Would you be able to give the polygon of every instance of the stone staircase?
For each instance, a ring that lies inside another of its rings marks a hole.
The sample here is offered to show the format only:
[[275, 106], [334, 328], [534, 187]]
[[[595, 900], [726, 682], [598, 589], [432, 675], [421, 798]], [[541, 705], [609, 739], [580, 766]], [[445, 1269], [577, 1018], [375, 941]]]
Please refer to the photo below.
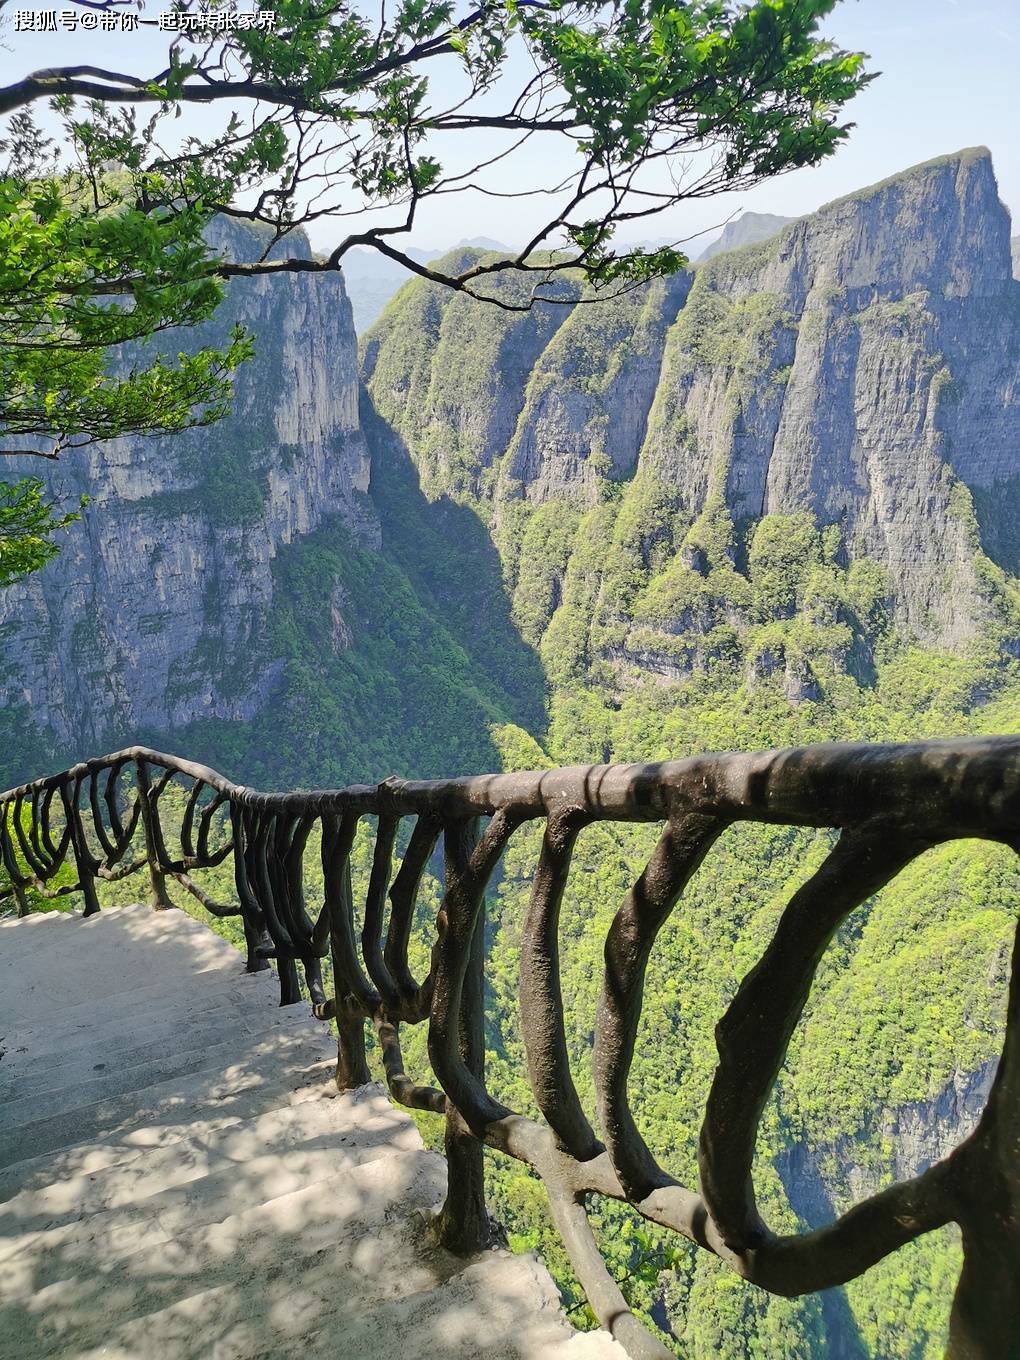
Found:
[[246, 975], [239, 952], [187, 915], [126, 906], [86, 919], [55, 911], [0, 925], [0, 1360], [101, 1357], [119, 1360], [283, 1360], [287, 1357], [405, 1360], [416, 1354], [470, 1360], [625, 1360], [624, 1351], [604, 1333], [576, 1334], [560, 1311], [552, 1279], [534, 1258], [496, 1250], [464, 1261], [427, 1244], [425, 1218], [444, 1198], [445, 1163], [424, 1148], [413, 1123], [374, 1086], [338, 1096], [332, 1082], [336, 1045], [303, 1005], [280, 1009], [274, 974]]

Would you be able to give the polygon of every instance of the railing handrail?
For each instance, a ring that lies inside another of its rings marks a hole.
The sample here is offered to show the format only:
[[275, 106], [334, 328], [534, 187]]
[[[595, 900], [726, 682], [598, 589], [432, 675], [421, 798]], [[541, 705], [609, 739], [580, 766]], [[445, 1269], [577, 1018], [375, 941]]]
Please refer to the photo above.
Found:
[[244, 806], [325, 813], [359, 812], [365, 815], [434, 813], [456, 817], [490, 815], [511, 805], [537, 817], [564, 805], [583, 807], [595, 819], [659, 821], [687, 797], [718, 815], [741, 819], [820, 827], [837, 826], [859, 817], [863, 807], [900, 818], [905, 800], [921, 799], [932, 808], [943, 801], [948, 818], [981, 835], [997, 830], [1006, 835], [1020, 831], [1020, 737], [1000, 736], [897, 743], [821, 743], [762, 751], [709, 753], [666, 762], [602, 764], [424, 780], [391, 777], [379, 783], [287, 792], [263, 791], [235, 783], [207, 765], [138, 745], [85, 761], [56, 774], [42, 777], [0, 793], [0, 805], [85, 778], [118, 765], [140, 761], [196, 779]]
[[[375, 1025], [390, 1094], [404, 1105], [446, 1113], [450, 1189], [435, 1232], [454, 1250], [476, 1250], [489, 1231], [482, 1189], [483, 1144], [520, 1159], [540, 1174], [575, 1271], [596, 1314], [634, 1357], [659, 1360], [669, 1353], [638, 1323], [602, 1261], [587, 1219], [585, 1196], [608, 1195], [713, 1252], [743, 1277], [774, 1293], [796, 1295], [844, 1283], [911, 1239], [953, 1220], [963, 1227], [964, 1264], [953, 1308], [948, 1355], [983, 1360], [1020, 1355], [1020, 954], [1014, 952], [1003, 1055], [984, 1111], [974, 1130], [952, 1154], [910, 1181], [889, 1187], [818, 1231], [779, 1236], [759, 1216], [751, 1174], [758, 1126], [825, 948], [843, 921], [928, 847], [975, 835], [1020, 848], [1020, 736], [881, 745], [835, 743], [748, 753], [711, 754], [652, 764], [586, 766], [428, 781], [391, 780], [336, 790], [266, 793], [235, 784], [206, 766], [136, 745], [0, 794], [0, 853], [20, 909], [30, 887], [54, 895], [82, 891], [86, 916], [100, 909], [95, 883], [149, 868], [153, 906], [171, 906], [165, 880], [173, 877], [215, 914], [241, 916], [253, 971], [277, 958], [283, 1005], [298, 1000], [297, 963], [302, 965], [317, 1017], [338, 1023], [338, 1085], [352, 1087], [370, 1079], [364, 1044], [364, 1022]], [[657, 935], [722, 831], [740, 821], [830, 828], [840, 833], [827, 858], [788, 902], [762, 960], [746, 975], [715, 1031], [719, 1056], [699, 1143], [700, 1193], [682, 1187], [658, 1164], [635, 1123], [627, 1094], [648, 961]], [[558, 965], [559, 912], [579, 832], [597, 820], [662, 823], [660, 841], [609, 927], [593, 1054], [599, 1132], [583, 1110], [571, 1073]], [[530, 1086], [542, 1121], [515, 1113], [489, 1095], [484, 1070], [482, 947], [486, 890], [515, 831], [539, 818], [546, 824], [521, 943], [520, 1009]], [[442, 836], [445, 885], [428, 976], [416, 981], [408, 965], [408, 946], [420, 882]], [[350, 860], [360, 817], [377, 817], [372, 867], [359, 932], [354, 907]], [[398, 1029], [427, 1020], [435, 1087], [419, 1085], [404, 1070]], [[326, 900], [314, 920], [304, 901], [303, 855], [318, 822]], [[217, 904], [191, 879], [190, 871], [220, 864], [232, 852], [237, 904]], [[172, 778], [191, 781], [173, 854], [168, 846], [159, 800]], [[68, 858], [77, 866], [78, 882], [49, 890], [48, 883]], [[402, 819], [415, 819], [398, 870], [393, 859]], [[324, 992], [319, 959], [332, 955], [334, 996]], [[140, 826], [145, 855], [125, 859]]]

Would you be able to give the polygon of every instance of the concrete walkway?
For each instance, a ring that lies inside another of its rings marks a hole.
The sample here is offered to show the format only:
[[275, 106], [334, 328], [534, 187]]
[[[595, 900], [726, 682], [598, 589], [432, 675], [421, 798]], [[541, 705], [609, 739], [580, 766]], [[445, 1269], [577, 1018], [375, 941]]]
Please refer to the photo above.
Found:
[[417, 1355], [455, 1360], [625, 1360], [624, 1352], [603, 1333], [577, 1335], [561, 1313], [552, 1280], [536, 1259], [496, 1250], [464, 1262], [428, 1245], [422, 1232], [426, 1214], [442, 1203], [445, 1167], [441, 1158], [425, 1150], [413, 1123], [374, 1086], [338, 1096], [331, 1082], [336, 1045], [303, 1005], [280, 1009], [274, 974], [247, 975], [235, 949], [184, 914], [129, 907], [88, 919], [53, 912], [0, 926], [0, 1360], [102, 1356], [114, 1360], [278, 1360], [293, 1356], [355, 1360], [413, 1360]]

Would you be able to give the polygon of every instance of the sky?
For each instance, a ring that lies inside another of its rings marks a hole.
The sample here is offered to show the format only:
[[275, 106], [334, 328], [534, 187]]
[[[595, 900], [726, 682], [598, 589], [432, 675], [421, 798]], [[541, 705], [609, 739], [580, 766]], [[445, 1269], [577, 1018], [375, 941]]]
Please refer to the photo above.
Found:
[[[695, 255], [727, 219], [747, 210], [795, 217], [923, 161], [979, 144], [991, 149], [1001, 197], [1020, 226], [1020, 0], [841, 0], [824, 31], [845, 49], [869, 53], [868, 70], [882, 73], [847, 107], [845, 117], [856, 125], [838, 151], [819, 166], [790, 172], [747, 192], [679, 205], [640, 227], [632, 236], [681, 240], [705, 232], [690, 242]], [[502, 204], [494, 214], [490, 205], [465, 198], [443, 223], [429, 223], [417, 243], [440, 246], [478, 233], [517, 245], [527, 228], [522, 210]]]
[[[976, 144], [990, 147], [1003, 201], [1020, 220], [1020, 0], [841, 0], [825, 29], [842, 47], [871, 54], [867, 69], [881, 73], [849, 106], [846, 114], [856, 125], [848, 140], [823, 165], [792, 172], [740, 194], [680, 204], [619, 239], [691, 239], [690, 250], [695, 255], [725, 221], [748, 209], [794, 217], [919, 162]], [[408, 243], [427, 249], [442, 248], [466, 238], [485, 236], [518, 246], [544, 217], [541, 200], [492, 198], [474, 192], [432, 201]], [[9, 17], [19, 0], [11, 0], [0, 58], [4, 80], [42, 66], [99, 59], [123, 69], [147, 68], [157, 52], [158, 35], [13, 34]], [[551, 141], [497, 172], [500, 189], [524, 187], [539, 170], [543, 177], [571, 164], [563, 148]], [[316, 249], [326, 250], [350, 230], [351, 222], [326, 219], [312, 226], [309, 234]], [[472, 149], [479, 157], [492, 148], [484, 133]], [[146, 18], [170, 6], [148, 0]], [[25, 7], [48, 8], [38, 0], [21, 0]]]

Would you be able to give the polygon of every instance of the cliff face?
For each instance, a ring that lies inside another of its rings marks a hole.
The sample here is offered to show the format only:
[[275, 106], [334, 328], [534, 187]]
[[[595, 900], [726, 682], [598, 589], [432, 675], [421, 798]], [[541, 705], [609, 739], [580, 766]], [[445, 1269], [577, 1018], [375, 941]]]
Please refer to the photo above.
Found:
[[[514, 434], [532, 372], [570, 310], [570, 300], [577, 296], [577, 287], [568, 281], [555, 288], [560, 304], [538, 305], [528, 311], [504, 311], [435, 285], [416, 282], [407, 287], [363, 343], [363, 374], [376, 412], [411, 450], [423, 490], [433, 497], [450, 490], [461, 496], [477, 497], [485, 493], [486, 474], [503, 455]], [[479, 250], [459, 249], [442, 258], [443, 267], [453, 272], [486, 255]], [[505, 301], [522, 303], [531, 289], [522, 279], [502, 286], [498, 290]]]
[[[688, 305], [670, 336], [645, 456], [696, 510], [720, 497], [738, 519], [808, 510], [821, 523], [841, 523], [850, 555], [867, 555], [889, 570], [901, 619], [923, 640], [954, 646], [968, 639], [980, 618], [973, 562], [973, 525], [954, 489], [959, 481], [981, 493], [1006, 486], [1015, 474], [1020, 417], [1020, 293], [1011, 277], [1008, 216], [999, 203], [988, 155], [966, 153], [912, 171], [789, 226], [775, 239], [714, 260], [699, 271]], [[997, 547], [1002, 536], [997, 491], [986, 514], [988, 535]]]
[[[1017, 448], [1020, 431], [1020, 288], [1011, 276], [1009, 218], [998, 199], [990, 157], [981, 149], [943, 158], [826, 207], [759, 243], [713, 257], [692, 272], [610, 303], [577, 305], [551, 334], [535, 319], [489, 320], [489, 343], [472, 347], [468, 383], [454, 384], [446, 346], [429, 338], [463, 332], [452, 305], [426, 286], [411, 286], [368, 340], [366, 378], [390, 420], [401, 429], [428, 489], [490, 498], [497, 523], [516, 499], [534, 507], [554, 500], [585, 508], [600, 499], [602, 483], [655, 480], [688, 528], [705, 512], [723, 506], [740, 531], [769, 515], [810, 514], [819, 527], [838, 525], [844, 562], [866, 558], [886, 571], [896, 621], [923, 643], [959, 649], [978, 633], [989, 617], [976, 540], [1007, 571], [1019, 565]], [[394, 370], [410, 331], [416, 335], [415, 379], [401, 391], [382, 375]], [[523, 383], [501, 363], [508, 344], [517, 370], [536, 354]], [[472, 475], [459, 481], [446, 472], [449, 464], [469, 465]], [[486, 434], [465, 446], [462, 430], [484, 426]], [[482, 484], [480, 469], [499, 469]]]
[[500, 469], [499, 499], [509, 500], [519, 493], [537, 505], [563, 496], [590, 505], [599, 498], [598, 478], [621, 480], [633, 473], [646, 432], [649, 411], [657, 389], [664, 339], [690, 289], [690, 275], [682, 274], [638, 290], [608, 308], [587, 298], [575, 307], [545, 347], [523, 390], [524, 399]]
[[[115, 738], [129, 739], [140, 731], [171, 731], [201, 718], [245, 719], [263, 706], [282, 665], [257, 647], [274, 597], [273, 560], [284, 545], [312, 531], [329, 515], [340, 515], [362, 539], [373, 540], [378, 533], [366, 496], [370, 465], [358, 421], [358, 374], [350, 306], [339, 276], [235, 281], [214, 324], [184, 342], [219, 340], [237, 319], [256, 336], [257, 358], [238, 373], [234, 415], [219, 425], [166, 439], [120, 440], [84, 451], [53, 470], [49, 480], [57, 501], [73, 504], [82, 491], [93, 498], [81, 521], [68, 534], [59, 558], [24, 583], [0, 594], [0, 623], [5, 641], [0, 697], [7, 711], [16, 707], [47, 733], [52, 746], [84, 754]], [[256, 243], [244, 230], [219, 222], [215, 242], [239, 257], [252, 256]]]

